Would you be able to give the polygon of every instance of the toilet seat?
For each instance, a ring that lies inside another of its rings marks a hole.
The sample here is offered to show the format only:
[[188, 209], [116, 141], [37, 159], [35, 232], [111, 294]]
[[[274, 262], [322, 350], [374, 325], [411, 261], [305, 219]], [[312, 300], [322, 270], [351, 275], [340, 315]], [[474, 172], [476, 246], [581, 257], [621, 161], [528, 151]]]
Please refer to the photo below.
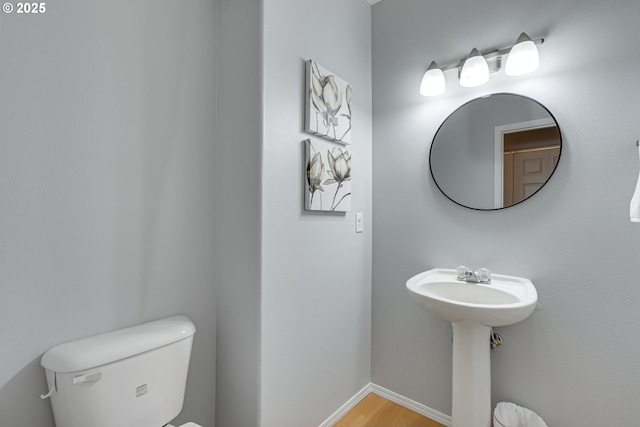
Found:
[[[188, 422], [188, 423], [183, 424], [177, 427], [203, 427], [198, 424], [192, 422]], [[172, 425], [170, 424], [168, 424], [164, 427], [176, 427]]]

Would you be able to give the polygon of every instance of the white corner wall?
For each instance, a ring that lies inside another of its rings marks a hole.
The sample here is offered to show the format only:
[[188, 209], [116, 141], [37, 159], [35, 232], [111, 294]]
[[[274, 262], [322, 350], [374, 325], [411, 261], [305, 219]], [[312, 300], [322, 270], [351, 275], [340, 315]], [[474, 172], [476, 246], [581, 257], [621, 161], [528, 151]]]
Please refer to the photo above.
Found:
[[92, 2], [67, 0], [46, 3], [46, 13], [39, 15], [0, 14], [0, 426], [54, 427], [49, 401], [38, 398], [47, 388], [39, 360], [44, 351], [56, 344], [179, 313], [188, 315], [197, 325], [184, 411], [178, 421], [192, 420], [207, 426], [214, 426], [215, 297], [213, 282], [213, 234], [214, 200], [211, 162], [215, 141], [216, 1], [179, 2], [160, 0]]
[[[370, 6], [364, 1], [327, 0], [321, 3], [309, 0], [263, 0], [263, 85], [264, 103], [263, 126], [261, 338], [260, 427], [294, 427], [318, 425], [369, 382], [370, 368], [371, 254], [371, 23]], [[315, 137], [303, 132], [305, 62], [312, 58], [353, 85], [353, 151], [352, 211], [346, 214], [308, 213], [303, 210], [304, 151], [303, 140]], [[355, 212], [364, 212], [365, 233], [355, 234]]]
[[[506, 343], [492, 356], [493, 402], [511, 401], [537, 411], [550, 426], [629, 426], [637, 424], [636, 402], [640, 392], [638, 357], [640, 353], [640, 288], [635, 270], [640, 254], [640, 227], [629, 222], [628, 209], [639, 171], [637, 146], [640, 85], [637, 80], [640, 3], [627, 1], [605, 3], [597, 0], [569, 0], [557, 2], [497, 0], [492, 2], [407, 0], [383, 2], [373, 7], [374, 155], [374, 201], [372, 381], [449, 415], [451, 408], [451, 325], [426, 313], [408, 297], [404, 284], [408, 277], [432, 267], [485, 266], [496, 272], [529, 277], [538, 289], [542, 308], [520, 324], [498, 329]], [[532, 97], [548, 107], [559, 123], [563, 139], [562, 156], [557, 171], [542, 191], [520, 205], [500, 211], [480, 212], [457, 206], [442, 195], [432, 181], [428, 168], [429, 147], [437, 128], [448, 115], [467, 100], [493, 92], [512, 92]], [[452, 77], [446, 95], [432, 100], [418, 95], [419, 81], [431, 59], [445, 65], [465, 56], [474, 46], [484, 51], [513, 43], [521, 31], [547, 40], [540, 48], [541, 67], [534, 75], [518, 78], [495, 74], [487, 85], [474, 89], [461, 89]]]

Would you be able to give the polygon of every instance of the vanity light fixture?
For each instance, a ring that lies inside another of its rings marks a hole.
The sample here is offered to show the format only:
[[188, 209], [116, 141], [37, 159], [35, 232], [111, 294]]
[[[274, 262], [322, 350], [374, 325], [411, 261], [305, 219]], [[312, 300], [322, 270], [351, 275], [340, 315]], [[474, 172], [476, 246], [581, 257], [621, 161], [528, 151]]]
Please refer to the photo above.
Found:
[[424, 75], [420, 87], [420, 91], [421, 95], [426, 96], [436, 96], [444, 93], [446, 87], [445, 82], [445, 78], [442, 70], [438, 66], [435, 61], [432, 61], [430, 65]]
[[515, 45], [502, 49], [483, 54], [474, 48], [468, 57], [444, 67], [438, 67], [435, 61], [432, 61], [424, 75], [420, 87], [420, 93], [424, 96], [436, 96], [445, 92], [444, 72], [454, 69], [458, 69], [460, 84], [464, 87], [474, 87], [479, 86], [487, 82], [489, 78], [489, 74], [500, 70], [503, 56], [507, 57], [505, 69], [505, 74], [512, 76], [521, 76], [535, 71], [539, 64], [539, 57], [536, 45], [544, 43], [543, 37], [533, 41], [526, 33], [522, 33], [518, 38]]
[[526, 33], [522, 33], [517, 40], [515, 45], [511, 48], [506, 62], [505, 73], [510, 76], [519, 76], [528, 74], [538, 69], [539, 63], [539, 56], [537, 46]]
[[464, 62], [460, 71], [459, 79], [460, 81], [460, 85], [464, 87], [476, 87], [486, 83], [489, 79], [489, 66], [487, 61], [475, 47]]

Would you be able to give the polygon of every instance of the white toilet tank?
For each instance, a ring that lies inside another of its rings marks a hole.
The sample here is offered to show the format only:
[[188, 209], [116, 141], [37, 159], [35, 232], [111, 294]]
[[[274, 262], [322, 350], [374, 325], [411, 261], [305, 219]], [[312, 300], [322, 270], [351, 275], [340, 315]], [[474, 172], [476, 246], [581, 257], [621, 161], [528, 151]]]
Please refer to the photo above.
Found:
[[59, 345], [50, 349], [42, 356], [41, 364], [45, 369], [56, 427], [162, 427], [176, 417], [182, 409], [189, 362], [195, 326], [187, 316], [175, 316]]

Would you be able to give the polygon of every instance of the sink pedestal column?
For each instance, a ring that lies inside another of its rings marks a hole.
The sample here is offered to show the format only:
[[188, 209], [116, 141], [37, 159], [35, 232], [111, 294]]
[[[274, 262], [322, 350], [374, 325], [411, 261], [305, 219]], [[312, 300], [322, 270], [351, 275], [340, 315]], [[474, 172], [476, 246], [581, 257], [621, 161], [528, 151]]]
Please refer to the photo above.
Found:
[[465, 322], [453, 322], [453, 352], [452, 369], [453, 373], [452, 390], [452, 427], [491, 427], [492, 423], [490, 357], [490, 328], [479, 323]]

